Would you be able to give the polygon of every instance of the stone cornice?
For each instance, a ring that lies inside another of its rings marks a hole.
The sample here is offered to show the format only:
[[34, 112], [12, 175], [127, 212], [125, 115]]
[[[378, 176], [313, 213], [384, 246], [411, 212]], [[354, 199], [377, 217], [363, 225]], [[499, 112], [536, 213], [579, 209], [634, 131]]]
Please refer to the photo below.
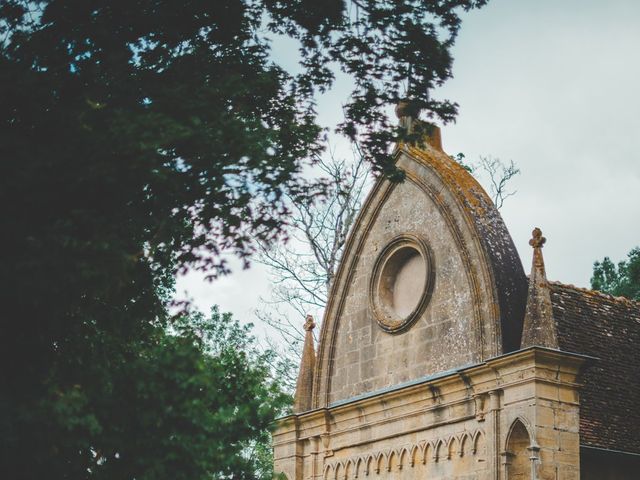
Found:
[[[578, 378], [582, 370], [597, 359], [583, 355], [540, 347], [532, 347], [493, 358], [481, 363], [442, 373], [406, 384], [393, 387], [341, 402], [328, 408], [321, 408], [287, 416], [278, 420], [278, 430], [274, 435], [274, 444], [290, 441], [294, 438], [308, 438], [332, 431], [332, 435], [340, 435], [361, 427], [360, 418], [366, 414], [368, 426], [380, 426], [394, 423], [397, 419], [428, 414], [449, 408], [454, 410], [459, 405], [462, 413], [464, 403], [474, 404], [472, 413], [448, 415], [445, 423], [461, 421], [466, 417], [484, 415], [488, 402], [476, 402], [476, 397], [485, 395], [492, 391], [524, 383], [561, 384], [579, 388]], [[433, 421], [430, 426], [436, 427], [439, 422]]]

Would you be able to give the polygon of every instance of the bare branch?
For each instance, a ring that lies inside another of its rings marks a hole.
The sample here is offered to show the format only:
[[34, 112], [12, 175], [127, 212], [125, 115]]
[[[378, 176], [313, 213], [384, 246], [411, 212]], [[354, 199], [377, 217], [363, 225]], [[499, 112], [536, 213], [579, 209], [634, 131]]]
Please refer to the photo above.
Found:
[[[268, 268], [273, 287], [269, 299], [261, 299], [259, 309], [256, 313], [258, 320], [271, 327], [282, 343], [287, 346], [283, 351], [282, 345], [276, 350], [289, 360], [293, 359], [298, 366], [304, 337], [301, 327], [306, 315], [310, 313], [320, 320], [326, 304], [329, 290], [341, 258], [348, 234], [360, 209], [364, 193], [370, 182], [370, 173], [358, 146], [353, 145], [354, 158], [350, 160], [338, 158], [331, 149], [325, 158], [318, 159], [318, 167], [325, 176], [326, 190], [324, 196], [317, 196], [304, 199], [290, 199], [290, 208], [293, 213], [289, 233], [289, 242], [283, 245], [260, 245], [257, 261]], [[290, 369], [288, 383], [295, 385], [296, 369]]]
[[490, 156], [486, 157], [480, 156], [480, 167], [489, 177], [491, 188], [491, 193], [494, 203], [499, 210], [502, 207], [506, 198], [515, 195], [518, 191], [507, 191], [507, 184], [512, 178], [520, 173], [520, 169], [515, 166], [513, 160], [510, 160], [509, 164], [505, 165], [499, 158], [495, 158]]
[[464, 168], [482, 182], [487, 175], [488, 179], [489, 189], [493, 201], [497, 209], [501, 209], [506, 199], [516, 194], [517, 190], [508, 191], [507, 186], [513, 177], [521, 173], [520, 169], [516, 165], [512, 159], [505, 165], [500, 159], [489, 156], [480, 156], [480, 160], [478, 164], [470, 163], [466, 163], [464, 154], [460, 153], [450, 158], [457, 162]]

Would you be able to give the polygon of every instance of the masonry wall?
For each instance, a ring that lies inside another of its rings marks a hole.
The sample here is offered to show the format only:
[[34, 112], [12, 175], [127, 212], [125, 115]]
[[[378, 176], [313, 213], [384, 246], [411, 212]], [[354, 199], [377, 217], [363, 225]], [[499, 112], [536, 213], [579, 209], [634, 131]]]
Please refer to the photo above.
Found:
[[[327, 387], [319, 385], [321, 399], [323, 387], [328, 389], [328, 404], [454, 368], [470, 365], [502, 353], [497, 301], [485, 253], [476, 239], [477, 234], [454, 194], [449, 191], [435, 171], [407, 157], [402, 157], [397, 164], [407, 172], [407, 180], [400, 184], [383, 183], [375, 193], [372, 204], [378, 206], [366, 212], [354, 234], [357, 255], [347, 255], [343, 261], [347, 273], [343, 284], [339, 284], [329, 313], [327, 337], [322, 341], [332, 346], [323, 355], [330, 355], [324, 374], [330, 383]], [[424, 239], [432, 254], [434, 278], [432, 294], [424, 311], [407, 332], [391, 335], [381, 329], [372, 315], [370, 285], [374, 265], [381, 252], [391, 240], [403, 234], [412, 234]]]
[[[579, 425], [579, 386], [575, 381], [582, 361], [578, 356], [534, 348], [501, 357], [428, 381], [283, 419], [274, 436], [275, 471], [282, 471], [289, 480], [347, 480], [363, 478], [402, 480], [412, 478], [485, 480], [578, 480], [580, 476]], [[523, 436], [516, 438], [517, 430]]]
[[[376, 224], [366, 240], [347, 293], [336, 336], [334, 363], [336, 367], [331, 378], [330, 402], [348, 398], [463, 365], [468, 365], [480, 360], [474, 341], [474, 310], [472, 289], [467, 278], [462, 257], [456, 247], [456, 243], [441, 214], [428, 200], [424, 192], [411, 182], [405, 182], [394, 189], [378, 216]], [[374, 262], [382, 248], [393, 238], [405, 232], [417, 232], [426, 238], [433, 252], [436, 273], [432, 296], [426, 310], [408, 332], [401, 334], [391, 334], [383, 331], [372, 317], [369, 307], [369, 283]], [[430, 226], [428, 231], [423, 231], [425, 224]]]

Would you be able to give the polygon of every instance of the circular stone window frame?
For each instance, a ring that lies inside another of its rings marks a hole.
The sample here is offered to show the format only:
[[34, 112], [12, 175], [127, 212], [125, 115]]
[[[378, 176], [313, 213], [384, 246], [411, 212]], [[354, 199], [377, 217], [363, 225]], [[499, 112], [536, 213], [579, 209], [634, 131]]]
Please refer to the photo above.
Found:
[[[430, 248], [425, 239], [417, 235], [409, 234], [403, 234], [391, 240], [384, 248], [378, 256], [375, 262], [369, 286], [369, 301], [370, 311], [381, 329], [388, 333], [401, 333], [410, 328], [423, 313], [431, 298], [435, 281], [435, 272], [433, 256]], [[381, 297], [381, 283], [383, 274], [388, 264], [398, 252], [407, 248], [411, 248], [421, 255], [424, 262], [425, 270], [424, 286], [417, 304], [408, 315], [400, 316]]]

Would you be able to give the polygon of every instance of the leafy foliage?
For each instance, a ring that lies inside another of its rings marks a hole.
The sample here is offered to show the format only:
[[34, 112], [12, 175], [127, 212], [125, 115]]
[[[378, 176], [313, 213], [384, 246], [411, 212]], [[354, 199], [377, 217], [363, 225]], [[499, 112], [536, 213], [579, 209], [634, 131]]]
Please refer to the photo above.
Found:
[[640, 247], [636, 247], [629, 252], [627, 256], [627, 260], [622, 260], [616, 266], [607, 256], [601, 261], [594, 262], [593, 271], [593, 275], [591, 279], [591, 288], [617, 296], [622, 296], [636, 300], [640, 300]]
[[[269, 243], [281, 237], [288, 213], [286, 198], [302, 198], [315, 191], [302, 179], [303, 168], [319, 154], [321, 129], [315, 122], [316, 95], [331, 86], [333, 64], [353, 77], [355, 86], [341, 129], [347, 136], [360, 138], [373, 169], [399, 179], [387, 153], [389, 141], [407, 133], [391, 127], [385, 111], [401, 97], [407, 97], [429, 116], [451, 121], [456, 104], [432, 99], [427, 92], [451, 76], [450, 49], [460, 25], [459, 12], [484, 4], [484, 0], [406, 1], [221, 0], [205, 2], [176, 2], [165, 0], [9, 0], [0, 3], [0, 192], [3, 264], [2, 291], [0, 416], [0, 471], [12, 473], [14, 478], [52, 477], [57, 478], [199, 478], [211, 474], [209, 453], [228, 460], [269, 415], [241, 405], [257, 406], [241, 390], [264, 397], [251, 380], [261, 376], [248, 366], [225, 378], [223, 357], [203, 351], [185, 326], [172, 325], [168, 310], [176, 271], [194, 268], [205, 270], [212, 276], [229, 271], [219, 253], [228, 250], [246, 259], [260, 242]], [[280, 34], [295, 39], [300, 44], [300, 72], [292, 75], [271, 59], [271, 41]], [[206, 444], [226, 417], [242, 437]], [[213, 418], [223, 401], [236, 401], [234, 410]], [[216, 474], [229, 474], [235, 467], [222, 460]], [[166, 335], [167, 328], [177, 328], [181, 335]], [[217, 399], [213, 381], [220, 382], [220, 392]]]
[[[269, 426], [290, 400], [270, 378], [269, 364], [274, 353], [251, 353], [256, 344], [247, 327], [242, 327], [227, 314], [221, 315], [215, 307], [210, 318], [198, 313], [178, 318], [172, 325], [170, 333], [157, 326], [142, 339], [125, 344], [104, 332], [93, 332], [74, 358], [68, 355], [55, 360], [38, 398], [23, 398], [20, 405], [10, 403], [3, 394], [3, 411], [15, 414], [3, 418], [2, 439], [3, 471], [13, 473], [12, 478], [38, 478], [46, 475], [56, 478], [155, 479], [270, 478], [272, 465], [269, 455]], [[82, 365], [68, 365], [81, 360]]]

